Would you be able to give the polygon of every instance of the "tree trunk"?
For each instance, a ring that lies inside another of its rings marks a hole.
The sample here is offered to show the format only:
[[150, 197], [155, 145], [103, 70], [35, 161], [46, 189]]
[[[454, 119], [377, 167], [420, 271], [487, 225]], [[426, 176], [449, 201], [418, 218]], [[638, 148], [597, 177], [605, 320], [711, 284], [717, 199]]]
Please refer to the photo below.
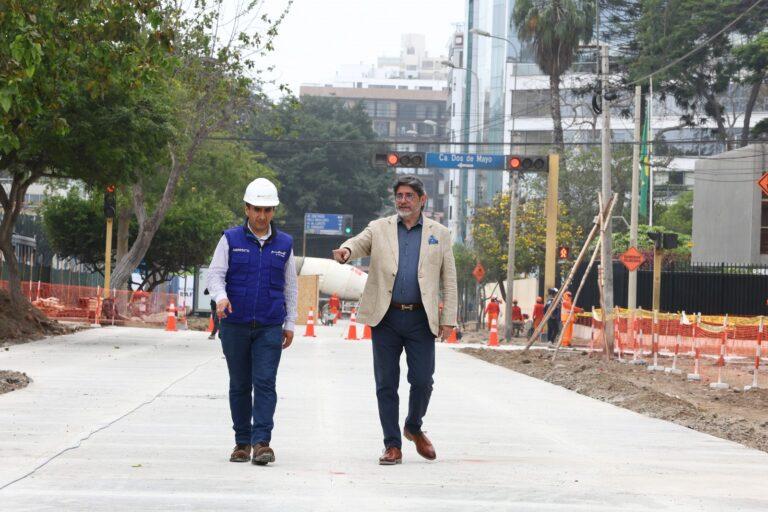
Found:
[[749, 140], [751, 116], [753, 110], [759, 95], [760, 89], [767, 73], [763, 72], [762, 74], [753, 85], [745, 108], [744, 119], [741, 136], [740, 147], [743, 147], [747, 145]]
[[726, 126], [723, 117], [723, 108], [712, 93], [707, 96], [707, 101], [711, 112], [713, 113], [712, 117], [716, 121], [718, 137], [726, 146], [727, 151], [731, 149], [731, 141], [728, 135]]
[[554, 131], [553, 143], [561, 155], [561, 166], [563, 162], [565, 154], [564, 139], [561, 112], [560, 89], [560, 76], [556, 75], [550, 75], [549, 79], [550, 85], [550, 104], [551, 116], [553, 121]]
[[130, 223], [133, 212], [132, 208], [127, 206], [119, 208], [118, 214], [117, 231], [116, 235], [117, 239], [116, 257], [115, 260], [119, 262], [125, 255], [128, 251], [129, 245], [129, 239]]
[[111, 277], [113, 288], [124, 288], [135, 268], [140, 264], [148, 249], [173, 200], [178, 183], [181, 177], [190, 166], [202, 142], [209, 132], [208, 128], [201, 128], [195, 135], [190, 145], [187, 149], [182, 162], [177, 161], [173, 149], [169, 147], [170, 162], [170, 171], [164, 192], [153, 213], [150, 217], [147, 216], [143, 185], [140, 178], [133, 186], [133, 209], [139, 225], [137, 236], [127, 253], [117, 262]]
[[16, 255], [12, 244], [13, 229], [16, 221], [22, 210], [24, 197], [29, 186], [42, 175], [38, 172], [34, 172], [25, 178], [22, 174], [14, 173], [10, 189], [7, 193], [4, 187], [0, 185], [0, 203], [3, 209], [3, 218], [0, 224], [0, 250], [4, 257], [9, 279], [9, 293], [12, 305], [17, 312], [29, 307], [29, 302], [23, 294]]

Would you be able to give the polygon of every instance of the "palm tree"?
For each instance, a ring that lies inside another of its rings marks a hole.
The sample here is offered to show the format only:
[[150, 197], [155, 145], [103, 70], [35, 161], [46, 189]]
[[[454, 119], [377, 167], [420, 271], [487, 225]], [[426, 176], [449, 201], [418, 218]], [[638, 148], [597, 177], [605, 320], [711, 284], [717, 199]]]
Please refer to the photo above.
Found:
[[580, 43], [589, 41], [592, 37], [595, 19], [594, 0], [517, 0], [512, 17], [512, 23], [518, 31], [518, 36], [521, 41], [532, 45], [537, 65], [550, 79], [550, 108], [554, 126], [554, 143], [563, 155], [564, 151], [563, 132], [561, 115], [560, 88], [561, 77], [570, 67], [574, 60]]

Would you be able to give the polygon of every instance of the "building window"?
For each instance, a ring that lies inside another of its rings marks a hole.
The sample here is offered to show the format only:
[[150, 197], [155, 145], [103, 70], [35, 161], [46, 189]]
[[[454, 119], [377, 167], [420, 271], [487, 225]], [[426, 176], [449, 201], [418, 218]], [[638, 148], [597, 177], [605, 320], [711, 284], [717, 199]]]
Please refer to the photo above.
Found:
[[410, 55], [414, 55], [415, 53], [415, 48], [413, 47], [408, 47], [406, 51], [407, 54]]
[[684, 173], [677, 171], [670, 171], [668, 175], [668, 185], [684, 185]]
[[378, 136], [383, 137], [389, 137], [390, 133], [390, 121], [375, 121], [373, 127], [374, 130]]
[[377, 101], [376, 105], [377, 111], [377, 117], [396, 117], [397, 113], [396, 103], [388, 101]]

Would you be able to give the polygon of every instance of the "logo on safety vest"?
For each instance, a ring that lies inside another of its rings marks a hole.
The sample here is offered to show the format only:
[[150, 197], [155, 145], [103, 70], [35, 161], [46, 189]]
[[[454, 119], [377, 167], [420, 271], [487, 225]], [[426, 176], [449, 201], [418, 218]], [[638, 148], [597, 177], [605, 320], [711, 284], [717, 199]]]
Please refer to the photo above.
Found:
[[249, 253], [250, 251], [249, 249], [245, 248], [233, 248], [232, 251], [235, 252], [240, 252]]
[[286, 257], [287, 253], [286, 251], [280, 251], [275, 250], [271, 251], [272, 256], [273, 255], [276, 255], [282, 258]]

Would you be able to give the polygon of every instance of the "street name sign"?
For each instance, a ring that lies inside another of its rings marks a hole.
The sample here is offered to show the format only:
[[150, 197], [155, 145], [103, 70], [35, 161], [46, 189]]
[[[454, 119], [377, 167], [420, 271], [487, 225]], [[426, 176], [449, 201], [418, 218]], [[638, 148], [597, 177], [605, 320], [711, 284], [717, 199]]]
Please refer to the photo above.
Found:
[[425, 167], [432, 168], [441, 168], [452, 169], [456, 168], [463, 169], [500, 170], [505, 170], [506, 159], [505, 155], [474, 154], [466, 153], [453, 153], [431, 152], [426, 154], [426, 163]]
[[339, 214], [305, 213], [304, 220], [304, 229], [306, 234], [333, 235], [343, 235], [343, 221], [344, 215]]
[[646, 261], [644, 256], [636, 247], [631, 247], [619, 257], [620, 260], [630, 272], [637, 270], [642, 264]]

